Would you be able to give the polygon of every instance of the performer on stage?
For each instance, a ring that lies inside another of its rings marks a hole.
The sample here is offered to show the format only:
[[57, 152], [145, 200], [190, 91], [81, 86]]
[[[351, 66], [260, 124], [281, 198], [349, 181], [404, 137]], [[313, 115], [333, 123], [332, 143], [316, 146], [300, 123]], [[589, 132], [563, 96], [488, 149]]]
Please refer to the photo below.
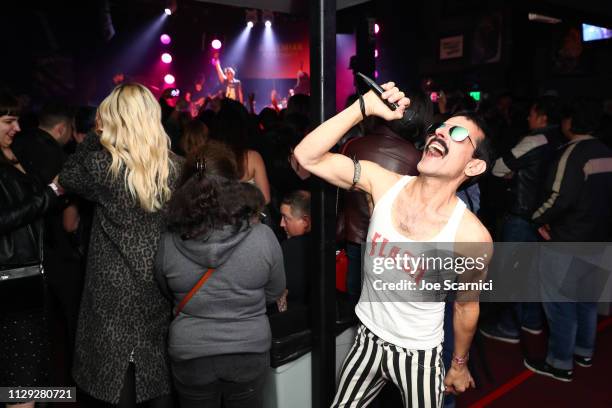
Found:
[[192, 117], [196, 117], [201, 109], [204, 105], [207, 96], [204, 90], [204, 85], [205, 81], [204, 77], [199, 77], [194, 83], [193, 88], [185, 93], [185, 99], [190, 105], [190, 109]]
[[231, 67], [226, 67], [223, 69], [221, 68], [221, 64], [219, 59], [215, 57], [214, 62], [220, 82], [225, 86], [225, 97], [239, 101], [241, 103], [243, 103], [243, 94], [240, 80], [235, 78], [235, 70]]

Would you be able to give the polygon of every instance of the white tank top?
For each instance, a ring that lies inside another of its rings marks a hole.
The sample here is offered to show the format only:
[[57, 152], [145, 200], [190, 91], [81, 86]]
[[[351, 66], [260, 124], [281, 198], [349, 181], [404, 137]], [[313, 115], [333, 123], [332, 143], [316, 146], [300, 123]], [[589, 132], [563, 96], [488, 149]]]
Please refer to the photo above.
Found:
[[[374, 290], [374, 280], [385, 280], [385, 273], [377, 274], [373, 272], [372, 257], [366, 256], [363, 259], [363, 281], [361, 297], [356, 307], [356, 313], [362, 323], [376, 335], [385, 341], [401, 347], [413, 350], [424, 350], [433, 348], [441, 344], [443, 339], [444, 302], [425, 302], [409, 301], [410, 293], [405, 291], [384, 291]], [[414, 177], [405, 175], [387, 191], [375, 205], [369, 227], [365, 251], [389, 257], [393, 257], [393, 242], [401, 243], [414, 242], [397, 231], [393, 224], [391, 215], [393, 203], [400, 192]], [[453, 242], [466, 206], [459, 198], [452, 214], [447, 223], [438, 234], [426, 242]]]

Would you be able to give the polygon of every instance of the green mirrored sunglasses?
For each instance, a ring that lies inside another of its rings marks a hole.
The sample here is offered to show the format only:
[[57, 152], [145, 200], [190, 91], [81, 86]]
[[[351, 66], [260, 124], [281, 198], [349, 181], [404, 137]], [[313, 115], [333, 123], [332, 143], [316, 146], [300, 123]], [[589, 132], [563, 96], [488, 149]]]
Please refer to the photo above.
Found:
[[468, 129], [458, 125], [450, 125], [444, 122], [438, 122], [429, 126], [426, 134], [430, 135], [434, 134], [437, 129], [444, 128], [448, 127], [448, 133], [451, 139], [456, 142], [461, 142], [468, 138], [475, 150], [476, 148], [474, 144], [469, 135]]

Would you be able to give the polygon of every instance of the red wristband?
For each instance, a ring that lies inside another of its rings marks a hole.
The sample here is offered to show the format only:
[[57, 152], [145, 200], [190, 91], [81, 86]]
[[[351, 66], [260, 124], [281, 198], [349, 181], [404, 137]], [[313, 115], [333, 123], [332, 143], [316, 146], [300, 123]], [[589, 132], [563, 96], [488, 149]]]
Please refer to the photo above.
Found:
[[465, 365], [469, 358], [469, 353], [463, 357], [453, 356], [452, 360], [455, 364], [460, 365]]

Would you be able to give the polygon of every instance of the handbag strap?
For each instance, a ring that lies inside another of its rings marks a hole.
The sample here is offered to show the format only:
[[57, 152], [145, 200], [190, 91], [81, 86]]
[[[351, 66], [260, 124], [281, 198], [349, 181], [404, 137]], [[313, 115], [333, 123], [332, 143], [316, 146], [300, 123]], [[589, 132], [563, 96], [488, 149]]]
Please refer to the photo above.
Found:
[[212, 274], [215, 270], [213, 268], [209, 268], [207, 271], [199, 280], [194, 286], [185, 296], [178, 305], [175, 311], [175, 317], [179, 315], [179, 314], [184, 308], [189, 301], [198, 290], [199, 290]]

